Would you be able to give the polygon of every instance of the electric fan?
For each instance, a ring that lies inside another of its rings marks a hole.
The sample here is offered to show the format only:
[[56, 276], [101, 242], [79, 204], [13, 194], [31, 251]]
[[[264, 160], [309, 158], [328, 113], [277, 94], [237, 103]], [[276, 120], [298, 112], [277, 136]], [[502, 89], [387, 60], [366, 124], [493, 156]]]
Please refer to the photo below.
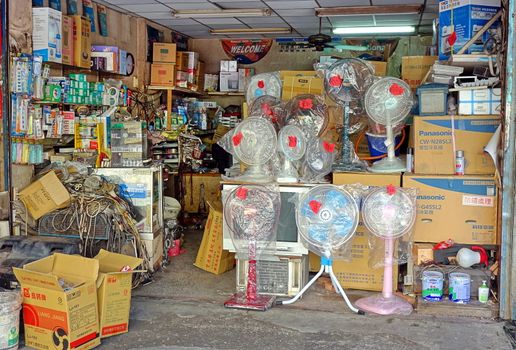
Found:
[[307, 138], [320, 136], [326, 127], [328, 118], [327, 115], [327, 107], [324, 100], [321, 96], [309, 94], [302, 94], [304, 95], [299, 95], [291, 99], [286, 106], [287, 120], [286, 124], [293, 125], [297, 125], [304, 131]]
[[283, 102], [278, 98], [273, 96], [268, 95], [264, 95], [255, 99], [249, 109], [248, 113], [250, 117], [262, 117], [267, 119], [271, 121], [277, 130], [284, 126], [285, 120], [285, 110], [283, 106]]
[[302, 175], [303, 180], [308, 183], [323, 182], [325, 176], [331, 172], [335, 157], [335, 144], [316, 138], [312, 138], [307, 142], [307, 146], [305, 154]]
[[342, 148], [341, 160], [334, 165], [334, 170], [339, 171], [343, 171], [364, 170], [364, 165], [360, 162], [356, 161], [352, 143], [349, 138], [350, 129], [350, 106], [351, 102], [360, 102], [368, 88], [372, 85], [374, 78], [374, 72], [372, 68], [362, 60], [354, 58], [345, 58], [335, 62], [326, 70], [324, 82], [325, 90], [332, 100], [343, 107], [343, 127], [341, 136]]
[[224, 217], [229, 227], [230, 234], [236, 249], [238, 258], [248, 260], [248, 275], [246, 291], [237, 293], [224, 303], [225, 307], [265, 311], [270, 307], [275, 300], [274, 296], [258, 295], [257, 290], [257, 277], [256, 262], [262, 252], [266, 249], [270, 249], [276, 240], [276, 233], [281, 204], [279, 190], [275, 187], [267, 187], [260, 185], [241, 185], [231, 191], [226, 200], [224, 207]]
[[246, 96], [246, 100], [249, 106], [253, 105], [254, 100], [261, 96], [267, 95], [275, 97], [279, 99], [281, 96], [282, 86], [279, 74], [275, 73], [262, 73], [253, 76], [250, 80], [249, 84], [247, 88]]
[[254, 182], [269, 182], [273, 180], [271, 175], [268, 174], [264, 166], [276, 153], [277, 149], [277, 137], [276, 132], [271, 122], [263, 118], [255, 117], [251, 117], [246, 119], [237, 126], [232, 137], [232, 142], [235, 155], [239, 161], [245, 164], [249, 167], [239, 179]]
[[385, 125], [386, 135], [387, 157], [376, 162], [368, 169], [373, 172], [384, 172], [384, 173], [405, 171], [406, 167], [405, 163], [395, 156], [395, 144], [393, 132], [394, 127], [404, 122], [411, 110], [413, 103], [413, 98], [411, 90], [408, 84], [399, 79], [390, 77], [384, 77], [374, 83], [367, 91], [364, 102], [366, 111], [372, 121], [379, 124]]
[[406, 300], [393, 294], [393, 264], [395, 239], [408, 233], [414, 224], [416, 218], [415, 195], [409, 190], [392, 186], [379, 187], [372, 190], [365, 198], [362, 205], [362, 216], [365, 227], [373, 234], [378, 237], [384, 239], [385, 243], [383, 289], [381, 294], [365, 298], [360, 299], [355, 303], [360, 309], [365, 311], [383, 315], [398, 314], [409, 315], [412, 311], [412, 306]]
[[284, 301], [279, 301], [278, 305], [295, 303], [324, 272], [329, 274], [334, 286], [343, 298], [351, 310], [358, 313], [360, 311], [352, 305], [334, 273], [332, 267], [332, 258], [343, 245], [353, 237], [359, 221], [359, 207], [354, 197], [345, 189], [332, 185], [318, 185], [301, 195], [296, 208], [296, 221], [299, 232], [307, 248], [321, 257], [321, 269], [294, 298]]
[[294, 162], [298, 161], [304, 156], [306, 148], [306, 140], [302, 131], [300, 128], [294, 125], [285, 125], [280, 131], [278, 137], [278, 147], [282, 155], [282, 167], [277, 177], [277, 182], [286, 183], [298, 182], [299, 175], [296, 164]]

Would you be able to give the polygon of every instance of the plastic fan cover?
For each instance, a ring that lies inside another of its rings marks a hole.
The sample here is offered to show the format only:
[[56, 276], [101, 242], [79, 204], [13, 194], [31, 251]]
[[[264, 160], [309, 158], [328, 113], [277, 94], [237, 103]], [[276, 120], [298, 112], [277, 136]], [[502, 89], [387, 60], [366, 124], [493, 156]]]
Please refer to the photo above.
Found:
[[[276, 241], [278, 219], [280, 212], [281, 200], [278, 186], [246, 185], [241, 185], [232, 190], [227, 197], [224, 206], [224, 217], [228, 227], [239, 258], [248, 257], [252, 255], [258, 256], [262, 253], [264, 249], [273, 249]], [[250, 244], [255, 246], [255, 252], [250, 251]]]
[[416, 196], [407, 191], [402, 188], [391, 186], [379, 187], [372, 190], [365, 198], [362, 205], [362, 214], [364, 225], [370, 232], [379, 237], [384, 238], [397, 238], [409, 232], [415, 223], [416, 215], [416, 205], [415, 200]]
[[277, 148], [277, 137], [276, 132], [271, 122], [263, 118], [251, 117], [246, 119], [237, 126], [232, 137], [232, 143], [235, 156], [242, 162], [249, 165], [257, 165], [264, 164], [268, 161], [275, 155]]
[[325, 73], [324, 86], [326, 92], [334, 102], [341, 104], [362, 99], [366, 91], [372, 84], [374, 80], [374, 70], [362, 60], [354, 58], [345, 58], [335, 62], [329, 67]]
[[311, 250], [321, 256], [331, 257], [344, 244], [351, 239], [354, 234], [358, 224], [359, 218], [359, 209], [355, 199], [348, 191], [333, 185], [320, 185], [314, 187], [307, 192], [301, 195], [296, 212], [296, 221], [300, 234]]
[[364, 101], [365, 108], [368, 115], [374, 122], [385, 125], [389, 124], [393, 126], [401, 124], [409, 114], [412, 108], [414, 102], [412, 93], [409, 85], [402, 80], [390, 77], [384, 77], [377, 81], [367, 90]]
[[306, 140], [302, 131], [300, 128], [294, 125], [287, 125], [280, 130], [278, 137], [279, 148], [288, 160], [293, 161], [300, 160], [304, 156], [306, 148]]
[[249, 106], [253, 105], [254, 100], [261, 96], [268, 95], [280, 99], [281, 97], [282, 86], [280, 77], [277, 72], [270, 72], [254, 75], [256, 76], [251, 77], [249, 84], [247, 88], [246, 96], [246, 100]]
[[336, 156], [335, 144], [330, 143], [320, 139], [316, 138], [309, 141], [307, 147], [305, 154], [305, 162], [309, 169], [320, 177], [322, 177], [330, 173], [332, 169], [332, 166]]
[[277, 130], [284, 126], [285, 122], [285, 112], [284, 103], [278, 98], [273, 96], [267, 95], [256, 98], [250, 107], [248, 113], [250, 117], [262, 117], [270, 120], [275, 126]]
[[306, 94], [302, 95], [299, 95], [290, 100], [286, 106], [287, 114], [287, 124], [292, 125], [296, 125], [302, 128], [307, 137], [311, 137], [320, 136], [327, 126], [328, 118], [328, 110], [323, 98], [321, 96], [310, 94]]

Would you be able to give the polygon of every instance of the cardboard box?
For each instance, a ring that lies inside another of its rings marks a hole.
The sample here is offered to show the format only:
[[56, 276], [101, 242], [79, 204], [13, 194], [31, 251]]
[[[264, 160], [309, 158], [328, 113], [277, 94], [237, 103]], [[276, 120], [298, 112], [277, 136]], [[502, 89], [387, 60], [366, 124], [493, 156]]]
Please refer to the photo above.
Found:
[[71, 161], [72, 159], [72, 155], [70, 154], [60, 153], [58, 154], [57, 154], [50, 156], [50, 162], [53, 163], [64, 163], [67, 161]]
[[414, 243], [412, 257], [413, 255], [414, 263], [417, 265], [421, 265], [419, 264], [430, 262], [434, 260], [433, 250], [433, 246], [432, 244], [424, 243]]
[[[209, 208], [208, 203], [213, 203], [219, 199], [221, 194], [220, 187], [221, 176], [218, 174], [185, 174], [182, 180], [185, 185], [186, 183], [184, 198], [184, 206], [182, 210], [187, 213], [207, 213]], [[203, 195], [201, 195], [201, 189], [204, 189]]]
[[238, 68], [239, 78], [238, 91], [242, 92], [246, 91], [246, 89], [252, 76], [256, 73], [254, 68], [240, 68], [239, 70]]
[[[439, 60], [446, 60], [453, 54], [458, 52], [497, 12], [500, 7], [500, 0], [456, 0], [454, 1], [446, 0], [439, 3], [439, 33], [438, 37], [439, 47]], [[490, 36], [489, 31], [486, 31], [483, 35], [466, 50], [464, 54], [467, 54], [484, 51], [483, 44]], [[455, 42], [451, 45], [448, 39], [454, 32], [456, 36]], [[490, 28], [495, 28], [501, 23], [498, 19]]]
[[238, 90], [239, 78], [239, 73], [237, 72], [220, 72], [219, 77], [220, 92], [237, 92]]
[[222, 204], [219, 200], [213, 202], [208, 202], [209, 208], [210, 206], [209, 215], [205, 227], [203, 236], [194, 265], [195, 266], [208, 272], [218, 275], [230, 270], [235, 266], [235, 254], [223, 249], [223, 217]]
[[73, 45], [73, 18], [69, 16], [62, 16], [62, 63], [68, 65], [73, 65], [74, 56]]
[[490, 88], [488, 89], [464, 90], [458, 92], [458, 113], [461, 115], [500, 115], [501, 109], [501, 88]]
[[176, 63], [176, 44], [172, 43], [161, 43], [155, 42], [153, 45], [153, 62], [164, 63]]
[[91, 64], [91, 26], [89, 18], [78, 16], [73, 16], [73, 43], [74, 57], [73, 64], [78, 67], [85, 68], [90, 68]]
[[205, 74], [204, 77], [204, 91], [213, 92], [217, 91], [218, 89], [218, 85], [219, 77], [218, 75], [210, 74]]
[[32, 8], [32, 30], [33, 52], [34, 55], [38, 55], [43, 57], [43, 61], [62, 63], [62, 15], [60, 11], [45, 7]]
[[51, 171], [25, 188], [19, 193], [19, 199], [24, 203], [32, 217], [35, 219], [39, 219], [40, 217], [57, 209], [67, 207], [70, 203], [71, 198], [69, 193], [57, 176], [54, 171]]
[[51, 349], [91, 349], [100, 344], [96, 281], [98, 274], [99, 264], [97, 260], [85, 258], [80, 256], [55, 253], [51, 256], [39, 260], [29, 264], [24, 265], [23, 269], [14, 267], [13, 271], [21, 286], [23, 298], [23, 317], [25, 332], [25, 345], [31, 348], [46, 350]]
[[[413, 135], [415, 156], [414, 161], [414, 173], [419, 174], [429, 174], [433, 175], [444, 174], [455, 174], [455, 157], [453, 153], [451, 116], [414, 116]], [[454, 121], [456, 149], [464, 151], [465, 159], [465, 174], [494, 174], [495, 168], [492, 159], [484, 152], [484, 148], [500, 124], [500, 116], [491, 115], [483, 116], [455, 116]]]
[[131, 301], [132, 279], [132, 275], [142, 263], [142, 259], [120, 254], [113, 253], [102, 249], [93, 259], [98, 260], [99, 268], [99, 274], [97, 280], [97, 290], [100, 331], [101, 338], [107, 337], [128, 332], [128, 327]]
[[238, 70], [238, 62], [235, 60], [221, 60], [220, 63], [220, 72], [237, 72]]
[[118, 47], [114, 46], [107, 46], [93, 45], [91, 48], [91, 57], [101, 57], [106, 59], [106, 71], [112, 72], [119, 73], [120, 69], [120, 51]]
[[323, 79], [315, 76], [305, 75], [299, 76], [298, 74], [293, 76], [285, 76], [283, 80], [282, 95], [282, 100], [289, 100], [298, 95], [305, 94], [324, 95], [324, 86]]
[[437, 60], [437, 56], [404, 56], [402, 58], [401, 79], [408, 83], [410, 87], [414, 90], [420, 85], [423, 79], [431, 67]]
[[375, 76], [382, 76], [382, 77], [387, 75], [387, 62], [377, 61], [367, 61], [367, 63], [369, 63], [373, 65], [375, 70]]
[[153, 63], [151, 66], [151, 85], [164, 86], [171, 86], [171, 87], [175, 86], [175, 68], [174, 64], [168, 63]]
[[405, 174], [403, 178], [403, 187], [418, 189], [417, 204], [417, 216], [414, 228], [414, 241], [436, 243], [452, 238], [456, 243], [467, 244], [497, 244], [497, 200], [498, 191], [494, 176], [440, 176]]

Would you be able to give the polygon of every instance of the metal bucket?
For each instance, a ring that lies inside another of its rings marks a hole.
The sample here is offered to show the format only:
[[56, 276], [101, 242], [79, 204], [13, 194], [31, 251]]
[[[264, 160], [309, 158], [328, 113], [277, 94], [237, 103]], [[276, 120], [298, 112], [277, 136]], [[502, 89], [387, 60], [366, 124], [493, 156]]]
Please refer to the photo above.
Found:
[[443, 290], [444, 274], [439, 271], [423, 271], [422, 276], [422, 295], [424, 300], [431, 301], [441, 301], [443, 296]]
[[471, 279], [469, 274], [463, 273], [449, 273], [449, 299], [454, 302], [459, 303], [469, 303], [470, 299]]

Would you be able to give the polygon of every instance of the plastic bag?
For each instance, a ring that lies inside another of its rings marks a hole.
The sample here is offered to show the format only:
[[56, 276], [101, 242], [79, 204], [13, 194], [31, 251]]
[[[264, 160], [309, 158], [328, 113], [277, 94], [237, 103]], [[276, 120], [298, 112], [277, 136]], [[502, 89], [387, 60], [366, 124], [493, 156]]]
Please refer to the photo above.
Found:
[[250, 107], [248, 113], [249, 117], [260, 117], [265, 118], [271, 121], [275, 127], [277, 131], [282, 128], [285, 124], [286, 110], [283, 102], [278, 98], [273, 96], [267, 95], [256, 98]]
[[269, 72], [255, 75], [250, 79], [246, 94], [246, 101], [249, 106], [253, 105], [254, 100], [261, 96], [268, 95], [280, 99], [282, 90], [282, 85], [279, 73], [277, 72]]
[[286, 123], [290, 125], [298, 125], [304, 132], [307, 137], [313, 137], [320, 136], [324, 131], [328, 123], [328, 110], [326, 105], [322, 96], [310, 94], [303, 94], [295, 97], [288, 102], [285, 108], [286, 109], [287, 119]]

